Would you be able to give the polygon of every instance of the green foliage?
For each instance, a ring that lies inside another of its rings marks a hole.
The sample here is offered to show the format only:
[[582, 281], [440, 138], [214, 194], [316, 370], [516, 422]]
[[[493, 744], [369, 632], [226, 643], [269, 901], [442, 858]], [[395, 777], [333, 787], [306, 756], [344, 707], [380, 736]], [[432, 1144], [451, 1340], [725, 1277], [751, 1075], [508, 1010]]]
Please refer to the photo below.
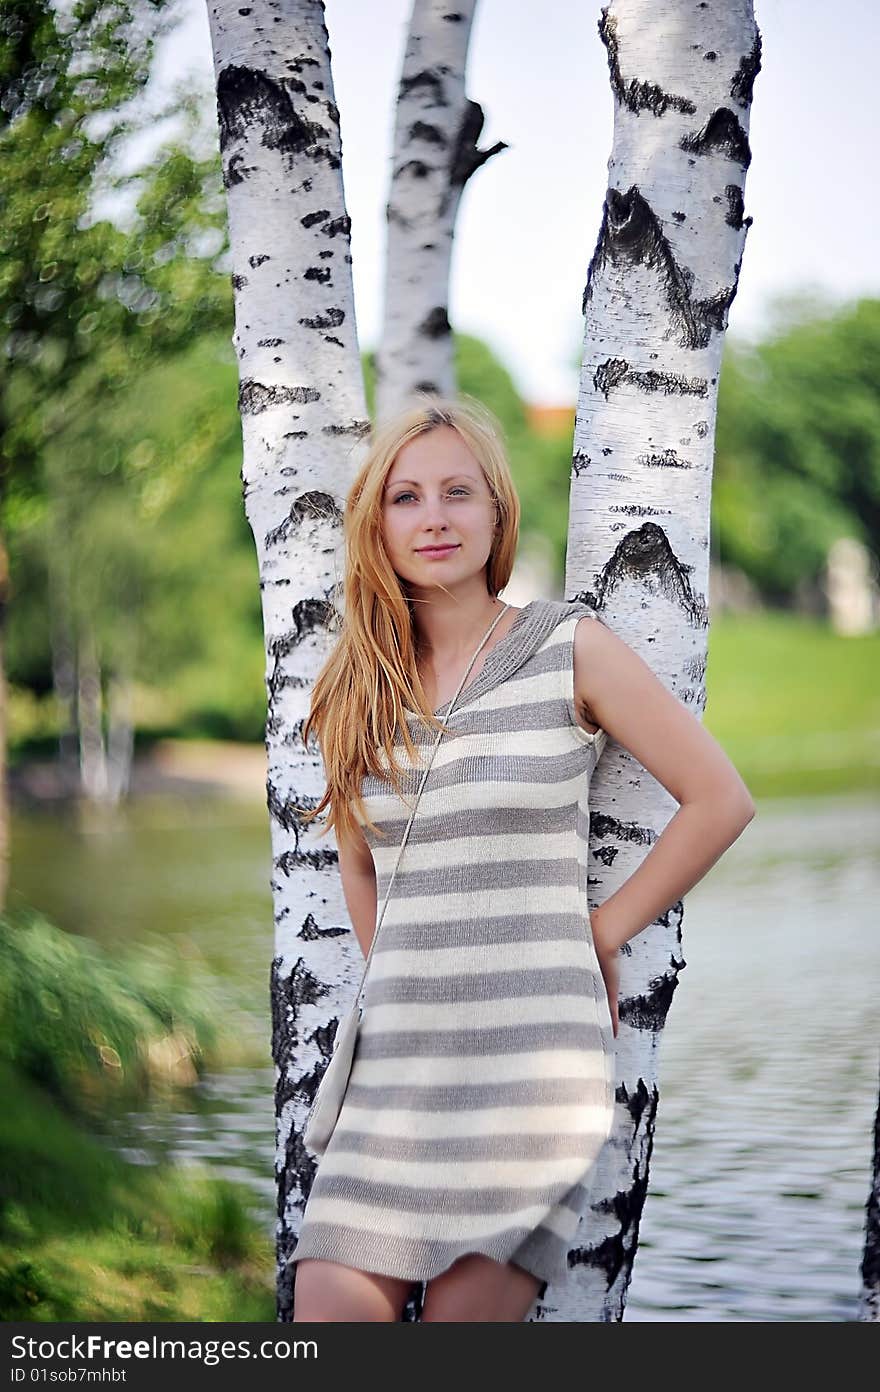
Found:
[[[47, 443], [64, 436], [89, 402], [103, 402], [135, 379], [148, 361], [176, 352], [196, 336], [231, 320], [229, 277], [213, 264], [226, 247], [219, 162], [214, 152], [198, 154], [199, 107], [191, 94], [179, 91], [161, 112], [149, 111], [142, 100], [158, 39], [171, 32], [183, 12], [162, 0], [90, 0], [62, 13], [47, 0], [5, 0], [0, 11], [0, 159], [3, 169], [0, 212], [0, 321], [5, 327], [5, 372], [0, 404], [5, 520], [15, 522], [27, 500], [42, 497], [44, 486], [37, 467]], [[122, 147], [141, 127], [174, 117], [183, 128], [140, 169], [120, 172]], [[126, 228], [96, 213], [96, 202], [107, 196], [135, 198], [134, 215]]]
[[163, 1165], [153, 1168], [130, 1164], [77, 1124], [39, 1087], [0, 1058], [0, 1087], [5, 1101], [0, 1117], [0, 1320], [112, 1320], [273, 1320], [273, 1243], [254, 1213], [252, 1195], [243, 1185], [211, 1176], [203, 1167]]
[[157, 939], [149, 948], [118, 948], [112, 956], [91, 940], [62, 932], [35, 910], [9, 910], [0, 917], [0, 1059], [50, 1092], [62, 1106], [73, 1106], [145, 1090], [174, 1076], [165, 1072], [170, 1056], [190, 1070], [202, 1071], [205, 1053], [215, 1050], [219, 1038], [216, 1021], [225, 1018], [215, 985], [199, 978], [190, 965], [186, 968], [170, 946]]
[[809, 320], [790, 313], [784, 327], [755, 346], [728, 345], [720, 383], [713, 516], [722, 562], [742, 568], [768, 601], [784, 601], [799, 581], [819, 578], [829, 546], [840, 535], [856, 536], [880, 559], [880, 301], [867, 299]]

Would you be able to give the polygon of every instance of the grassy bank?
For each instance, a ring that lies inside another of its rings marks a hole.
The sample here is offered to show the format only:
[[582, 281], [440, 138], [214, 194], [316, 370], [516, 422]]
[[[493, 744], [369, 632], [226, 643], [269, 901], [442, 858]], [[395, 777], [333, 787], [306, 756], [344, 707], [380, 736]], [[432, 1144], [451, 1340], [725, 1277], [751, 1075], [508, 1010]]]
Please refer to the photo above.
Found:
[[0, 1167], [3, 1173], [0, 1218], [0, 1317], [5, 1321], [274, 1321], [274, 1252], [263, 1227], [250, 1212], [248, 1191], [226, 1181], [165, 1166], [150, 1168], [128, 1164], [87, 1134], [40, 1089], [5, 1065], [0, 1065], [0, 1085], [6, 1102], [0, 1116]]
[[878, 789], [880, 782], [880, 634], [848, 638], [835, 633], [823, 622], [801, 616], [767, 612], [716, 621], [710, 630], [705, 725], [729, 753], [755, 797], [829, 795]]
[[96, 1320], [274, 1321], [274, 1250], [246, 1188], [192, 1167], [131, 1165], [88, 1132], [88, 1111], [123, 1096], [133, 1102], [154, 1087], [185, 1087], [206, 1066], [214, 1066], [213, 1050], [223, 1043], [211, 1022], [214, 1006], [199, 1005], [196, 986], [178, 979], [157, 980], [155, 960], [146, 963], [139, 977], [136, 955], [128, 954], [123, 968], [92, 943], [59, 932], [41, 916], [28, 913], [0, 918], [0, 1082], [4, 1103], [0, 1118], [0, 1314], [3, 1320]]

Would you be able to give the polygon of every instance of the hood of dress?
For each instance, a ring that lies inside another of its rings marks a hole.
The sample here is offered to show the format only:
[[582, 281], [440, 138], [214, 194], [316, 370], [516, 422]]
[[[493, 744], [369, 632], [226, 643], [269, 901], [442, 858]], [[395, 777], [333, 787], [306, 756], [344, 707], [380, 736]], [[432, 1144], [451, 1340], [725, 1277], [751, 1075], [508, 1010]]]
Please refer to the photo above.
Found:
[[[581, 616], [594, 614], [594, 609], [581, 602], [535, 599], [523, 607], [508, 632], [491, 647], [483, 665], [475, 678], [464, 686], [453, 709], [453, 718], [457, 710], [509, 678], [536, 652], [547, 637], [559, 624], [574, 614]], [[449, 704], [448, 700], [434, 711], [434, 715], [442, 717]]]

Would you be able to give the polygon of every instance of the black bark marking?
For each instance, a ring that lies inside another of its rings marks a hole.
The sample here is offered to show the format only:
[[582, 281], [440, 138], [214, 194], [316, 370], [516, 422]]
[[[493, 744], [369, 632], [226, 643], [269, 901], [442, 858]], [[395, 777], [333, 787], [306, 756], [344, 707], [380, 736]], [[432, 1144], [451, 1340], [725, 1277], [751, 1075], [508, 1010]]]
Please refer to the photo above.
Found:
[[591, 810], [590, 826], [591, 836], [601, 840], [609, 838], [617, 842], [640, 846], [652, 846], [657, 839], [657, 835], [651, 828], [633, 823], [626, 823], [599, 810]]
[[336, 346], [343, 348], [346, 346], [343, 341], [332, 335], [327, 334], [323, 336], [326, 343], [330, 343]]
[[674, 448], [667, 448], [660, 453], [650, 453], [637, 455], [635, 463], [648, 467], [687, 469], [693, 468], [692, 462], [681, 459]]
[[303, 279], [315, 281], [322, 284], [326, 284], [330, 282], [332, 274], [332, 268], [312, 266], [307, 268], [303, 275]]
[[[263, 147], [279, 153], [289, 172], [293, 171], [303, 155], [336, 170], [341, 164], [341, 158], [330, 146], [333, 131], [296, 111], [295, 99], [301, 96], [300, 84], [289, 78], [275, 79], [265, 72], [242, 66], [230, 65], [220, 72], [217, 84], [220, 148], [227, 165], [227, 183], [240, 182], [245, 175], [245, 167], [235, 162], [241, 154], [232, 147], [258, 134]], [[338, 133], [338, 113], [332, 102], [326, 102], [327, 114], [334, 128]]]
[[611, 359], [598, 366], [593, 376], [593, 385], [607, 400], [611, 390], [622, 382], [630, 382], [649, 392], [661, 391], [666, 395], [693, 395], [703, 397], [707, 395], [708, 385], [704, 377], [687, 378], [680, 374], [661, 372], [654, 370], [640, 371], [631, 368], [627, 362], [619, 359]]
[[234, 290], [239, 290], [245, 288], [250, 283], [247, 277], [243, 275], [233, 273], [231, 280], [232, 286]]
[[440, 16], [444, 22], [458, 23], [463, 21], [464, 17], [461, 13], [455, 12], [451, 12]]
[[283, 338], [268, 338], [266, 339], [262, 339], [258, 341], [258, 347], [274, 347], [282, 345], [285, 341]]
[[413, 388], [414, 392], [419, 392], [434, 395], [439, 395], [439, 388], [436, 383], [429, 381], [416, 382]]
[[298, 322], [305, 327], [320, 329], [336, 328], [345, 321], [345, 311], [338, 307], [331, 307], [322, 314], [309, 317], [301, 317]]
[[673, 964], [675, 969], [652, 980], [646, 993], [630, 997], [621, 996], [619, 1004], [619, 1016], [621, 1021], [634, 1029], [645, 1030], [657, 1032], [663, 1029], [675, 989], [678, 984], [678, 971], [677, 964]]
[[681, 609], [692, 626], [706, 628], [708, 624], [708, 608], [704, 597], [694, 595], [689, 578], [692, 569], [674, 555], [664, 531], [655, 522], [647, 522], [620, 540], [604, 567], [599, 580], [596, 600], [582, 600], [601, 612], [605, 609], [609, 598], [618, 584], [631, 580], [644, 584], [648, 580], [672, 603]]
[[[317, 1068], [296, 1080], [294, 1075], [295, 1056], [299, 1040], [297, 1021], [299, 1004], [308, 998], [309, 986], [298, 963], [286, 978], [282, 973], [283, 958], [275, 956], [271, 964], [270, 993], [272, 1020], [271, 1053], [277, 1068], [275, 1088], [275, 1115], [281, 1117], [288, 1105], [305, 1096], [310, 1104], [320, 1080]], [[303, 1210], [318, 1163], [306, 1149], [295, 1128], [291, 1128], [287, 1141], [286, 1152], [280, 1164], [276, 1161], [276, 1212], [282, 1232], [288, 1234], [288, 1244], [293, 1249], [289, 1236], [289, 1215], [293, 1207]], [[334, 1020], [320, 1034], [318, 1045], [325, 1059], [332, 1051], [332, 1041], [338, 1021]], [[284, 1265], [284, 1272], [289, 1274], [290, 1268]]]
[[437, 306], [428, 312], [418, 327], [417, 332], [432, 341], [449, 335], [452, 331], [445, 306]]
[[317, 223], [330, 218], [330, 211], [322, 209], [303, 216], [300, 220], [303, 227], [308, 229]]
[[588, 469], [592, 461], [589, 455], [582, 451], [576, 450], [573, 456], [572, 470], [575, 477], [579, 477], [581, 473]]
[[609, 511], [627, 516], [635, 517], [652, 516], [667, 516], [672, 515], [672, 509], [664, 509], [635, 504], [630, 505], [613, 505]]
[[[329, 238], [334, 238], [340, 234], [350, 238], [351, 226], [351, 220], [349, 215], [345, 214], [329, 220], [322, 229], [322, 233]], [[352, 257], [346, 256], [346, 260], [350, 261]]]
[[595, 275], [609, 265], [623, 273], [631, 266], [641, 265], [656, 272], [680, 345], [690, 349], [706, 348], [712, 331], [726, 328], [726, 312], [736, 292], [734, 288], [723, 288], [705, 300], [694, 299], [692, 293], [694, 276], [690, 270], [678, 263], [661, 223], [636, 186], [632, 185], [625, 193], [608, 188], [596, 246], [589, 267], [581, 311], [586, 314]]
[[[292, 609], [293, 629], [271, 642], [269, 652], [273, 665], [267, 681], [269, 715], [274, 710], [276, 694], [292, 683], [283, 670], [284, 660], [303, 640], [319, 629], [326, 629], [332, 614], [331, 601], [314, 598], [307, 598], [298, 602]], [[270, 782], [268, 788], [268, 805], [270, 813], [286, 831], [298, 831], [299, 819], [296, 806], [281, 799]], [[301, 519], [293, 508], [289, 517], [269, 538], [283, 540], [290, 528]], [[326, 494], [309, 494], [306, 498], [327, 499], [324, 515], [333, 518], [339, 518], [338, 505]]]
[[731, 81], [730, 96], [743, 107], [749, 106], [753, 98], [754, 81], [761, 68], [761, 60], [762, 42], [760, 32], [756, 27], [753, 42], [748, 54], [741, 58], [735, 74]]
[[[753, 221], [752, 217], [743, 218], [744, 204], [743, 190], [736, 184], [729, 184], [724, 187], [728, 205], [725, 221], [728, 225], [737, 230], [741, 230], [743, 226], [750, 226]], [[737, 275], [739, 271], [739, 262], [736, 267]]]
[[265, 262], [271, 259], [270, 255], [266, 254], [255, 254], [248, 258], [249, 263], [252, 268], [255, 269]]
[[[323, 929], [318, 927], [313, 915], [308, 914], [297, 936], [302, 941], [313, 941], [350, 934], [352, 930], [344, 926], [333, 926]], [[334, 854], [334, 860], [338, 861], [338, 855]]]
[[465, 105], [463, 115], [454, 139], [449, 170], [450, 188], [441, 201], [440, 214], [446, 211], [452, 191], [460, 191], [475, 172], [496, 154], [509, 147], [504, 141], [498, 141], [492, 146], [482, 150], [476, 147], [484, 122], [484, 113], [479, 103], [468, 100]]
[[368, 420], [354, 420], [346, 424], [331, 423], [322, 427], [321, 434], [337, 437], [352, 435], [358, 438], [362, 438], [369, 434], [372, 429], [372, 423]]
[[430, 93], [430, 100], [433, 105], [440, 107], [448, 105], [444, 92], [442, 81], [436, 71], [424, 69], [400, 81], [398, 101], [403, 101], [419, 88], [426, 88]]
[[614, 846], [604, 846], [597, 849], [594, 853], [595, 858], [603, 864], [608, 870], [613, 866], [619, 853], [619, 848]]
[[[298, 841], [301, 818], [299, 805], [282, 797], [271, 778], [267, 778], [266, 790], [267, 808], [272, 819], [286, 831], [294, 833]], [[271, 702], [277, 694], [287, 684], [279, 673], [277, 660], [269, 685]]]
[[[266, 547], [277, 546], [282, 541], [286, 541], [299, 530], [304, 522], [329, 522], [333, 528], [343, 525], [343, 514], [333, 494], [314, 489], [309, 493], [301, 493], [284, 519], [266, 533]], [[276, 643], [285, 643], [290, 638], [290, 645], [284, 648], [284, 657], [302, 640], [302, 630], [277, 639]], [[330, 612], [326, 601], [314, 600], [315, 604], [323, 603], [329, 622]], [[317, 625], [313, 624], [307, 630], [312, 633]]]
[[410, 140], [421, 140], [428, 144], [432, 144], [440, 148], [446, 148], [447, 138], [444, 132], [438, 126], [417, 119], [411, 126], [408, 134]]
[[875, 1305], [880, 1291], [880, 1103], [878, 1103], [874, 1126], [872, 1180], [866, 1209], [865, 1239], [860, 1269], [860, 1274], [864, 1290], [872, 1299]]
[[679, 147], [686, 152], [701, 155], [720, 153], [747, 169], [751, 161], [751, 154], [748, 139], [737, 115], [730, 108], [722, 107], [715, 110], [699, 132], [681, 137]]
[[634, 1162], [632, 1186], [627, 1192], [618, 1190], [612, 1199], [606, 1199], [592, 1205], [594, 1212], [614, 1215], [619, 1229], [594, 1246], [569, 1254], [569, 1266], [588, 1266], [603, 1272], [606, 1283], [606, 1289], [610, 1289], [623, 1271], [626, 1277], [621, 1302], [631, 1279], [632, 1265], [638, 1245], [638, 1231], [647, 1193], [659, 1095], [656, 1085], [649, 1090], [640, 1077], [634, 1094], [629, 1094], [623, 1083], [616, 1088], [616, 1100], [625, 1106], [632, 1119], [634, 1133], [643, 1127], [647, 1137], [644, 1165], [640, 1174], [638, 1164]]
[[307, 387], [286, 387], [279, 384], [266, 385], [251, 379], [244, 379], [239, 385], [239, 410], [242, 415], [255, 415], [276, 406], [284, 406], [294, 403], [304, 404], [320, 400], [320, 394], [316, 389]]
[[620, 56], [616, 17], [609, 15], [607, 8], [603, 8], [598, 23], [599, 36], [606, 47], [611, 87], [621, 104], [636, 114], [644, 110], [658, 117], [671, 109], [690, 115], [696, 112], [696, 105], [688, 98], [664, 92], [658, 85], [633, 78], [625, 83], [620, 68]]
[[433, 171], [431, 166], [424, 160], [417, 158], [413, 158], [402, 164], [395, 172], [395, 177], [400, 178], [408, 175], [415, 179], [421, 180], [429, 177]]
[[[318, 845], [305, 852], [299, 851], [299, 836], [297, 833], [297, 847], [281, 854], [274, 862], [274, 868], [287, 877], [295, 870], [306, 866], [311, 869], [322, 870], [338, 862], [338, 852], [328, 845]], [[298, 824], [303, 807], [302, 802], [290, 802], [285, 805], [284, 814], [288, 819], [292, 816]], [[272, 811], [280, 805], [276, 797]]]

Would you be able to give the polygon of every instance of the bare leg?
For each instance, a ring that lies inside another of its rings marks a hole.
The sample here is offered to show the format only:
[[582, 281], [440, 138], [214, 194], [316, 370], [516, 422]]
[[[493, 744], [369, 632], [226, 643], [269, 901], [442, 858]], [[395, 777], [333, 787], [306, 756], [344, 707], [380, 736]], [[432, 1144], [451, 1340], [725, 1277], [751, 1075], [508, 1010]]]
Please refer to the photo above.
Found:
[[544, 1282], [513, 1263], [501, 1263], [480, 1254], [469, 1254], [455, 1262], [449, 1269], [427, 1283], [422, 1322], [519, 1322], [524, 1319]]
[[403, 1307], [415, 1282], [363, 1271], [330, 1261], [303, 1258], [298, 1262], [294, 1286], [294, 1307], [293, 1322], [394, 1322], [400, 1320]]

